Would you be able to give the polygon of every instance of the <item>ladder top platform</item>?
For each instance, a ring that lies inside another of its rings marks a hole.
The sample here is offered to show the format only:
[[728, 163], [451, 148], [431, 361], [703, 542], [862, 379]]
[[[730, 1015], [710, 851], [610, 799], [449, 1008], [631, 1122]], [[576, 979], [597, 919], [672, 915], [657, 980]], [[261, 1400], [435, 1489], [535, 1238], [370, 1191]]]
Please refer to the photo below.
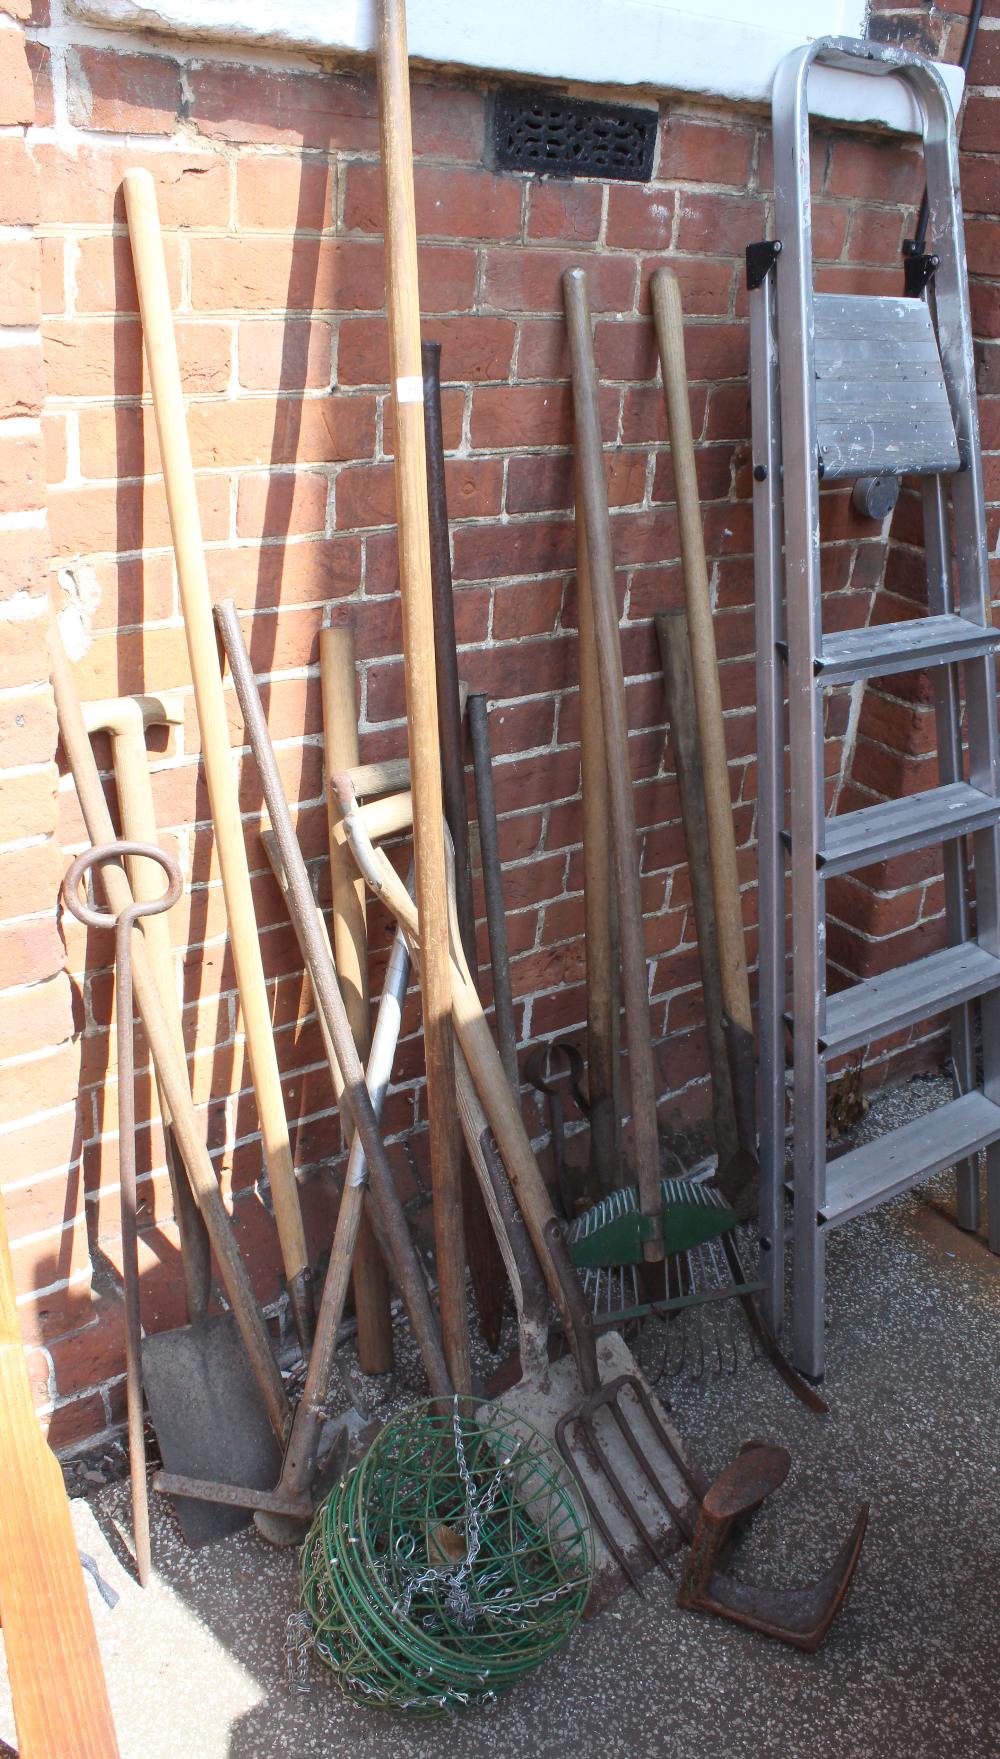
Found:
[[824, 480], [874, 474], [928, 474], [958, 471], [960, 458], [953, 420], [929, 308], [920, 300], [905, 298], [819, 294], [814, 296], [814, 355], [818, 454]]

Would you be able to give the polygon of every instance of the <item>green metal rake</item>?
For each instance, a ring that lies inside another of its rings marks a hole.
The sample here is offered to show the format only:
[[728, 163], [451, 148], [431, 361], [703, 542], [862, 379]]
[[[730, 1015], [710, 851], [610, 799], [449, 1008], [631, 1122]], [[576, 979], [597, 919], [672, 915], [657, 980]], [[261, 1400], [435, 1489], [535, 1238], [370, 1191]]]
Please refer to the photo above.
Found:
[[[764, 1353], [799, 1399], [813, 1410], [826, 1411], [825, 1401], [795, 1373], [762, 1320], [755, 1301], [764, 1281], [746, 1274], [735, 1239], [740, 1219], [713, 1184], [700, 1178], [662, 1178], [661, 1226], [666, 1255], [664, 1267], [644, 1263], [643, 1246], [654, 1224], [641, 1212], [638, 1187], [617, 1189], [570, 1224], [566, 1240], [598, 1330], [616, 1329], [628, 1323], [657, 1318], [666, 1322], [655, 1331], [647, 1325], [643, 1334], [642, 1367], [651, 1381], [686, 1372], [697, 1379], [709, 1369], [718, 1374], [739, 1370], [741, 1339], [748, 1343], [750, 1360]], [[747, 1326], [740, 1328], [732, 1301], [738, 1300]], [[662, 1293], [651, 1288], [653, 1277], [662, 1281]]]

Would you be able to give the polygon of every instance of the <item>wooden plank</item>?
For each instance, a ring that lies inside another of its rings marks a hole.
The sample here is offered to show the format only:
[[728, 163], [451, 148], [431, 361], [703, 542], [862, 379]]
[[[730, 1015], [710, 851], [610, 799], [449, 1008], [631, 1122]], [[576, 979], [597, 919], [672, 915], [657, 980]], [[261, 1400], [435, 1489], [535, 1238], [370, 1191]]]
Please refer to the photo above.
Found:
[[21, 1759], [118, 1759], [119, 1752], [61, 1471], [43, 1438], [33, 1404], [14, 1300], [12, 1269], [3, 1210], [0, 1201], [0, 1484], [0, 1614]]

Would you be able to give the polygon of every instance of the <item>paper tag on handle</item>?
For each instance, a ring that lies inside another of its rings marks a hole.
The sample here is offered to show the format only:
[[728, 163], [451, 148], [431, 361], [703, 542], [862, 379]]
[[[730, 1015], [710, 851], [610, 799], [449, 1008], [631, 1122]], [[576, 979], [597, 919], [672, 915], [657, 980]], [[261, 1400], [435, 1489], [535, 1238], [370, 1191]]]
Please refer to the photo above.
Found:
[[396, 381], [396, 400], [400, 403], [422, 403], [424, 399], [422, 377], [418, 375], [398, 377]]

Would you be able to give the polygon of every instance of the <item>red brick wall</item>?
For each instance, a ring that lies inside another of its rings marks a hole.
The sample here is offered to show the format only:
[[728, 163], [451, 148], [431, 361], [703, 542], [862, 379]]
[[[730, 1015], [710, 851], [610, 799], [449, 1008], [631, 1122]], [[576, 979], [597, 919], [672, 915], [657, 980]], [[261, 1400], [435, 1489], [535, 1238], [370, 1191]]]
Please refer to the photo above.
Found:
[[[119, 184], [127, 165], [148, 164], [158, 181], [213, 591], [239, 602], [306, 851], [321, 867], [324, 843], [317, 639], [324, 620], [349, 615], [358, 636], [364, 756], [397, 755], [404, 747], [375, 100], [367, 72], [324, 72], [286, 56], [259, 67], [155, 38], [105, 38], [53, 28], [37, 0], [26, 33], [8, 21], [0, 123], [0, 321], [10, 342], [0, 423], [4, 529], [0, 808], [4, 1196], [37, 1389], [55, 1444], [69, 1446], [117, 1421], [123, 1405], [110, 943], [55, 915], [58, 880], [85, 837], [71, 785], [58, 777], [43, 645], [45, 580], [75, 619], [84, 696], [177, 686], [187, 693], [187, 722], [154, 752], [157, 809], [164, 839], [181, 857], [190, 890], [172, 919], [196, 1102], [263, 1299], [279, 1296], [278, 1265], [240, 1036], [153, 427], [144, 404], [141, 344]], [[462, 674], [490, 695], [514, 980], [522, 1043], [580, 1029], [584, 1016], [578, 727], [569, 395], [558, 276], [568, 262], [587, 266], [595, 314], [619, 580], [663, 1124], [701, 1127], [709, 1112], [696, 947], [650, 616], [681, 597], [676, 521], [646, 289], [653, 265], [673, 263], [685, 289], [688, 353], [750, 946], [755, 951], [753, 625], [743, 245], [766, 230], [769, 134], [762, 112], [665, 101], [654, 181], [648, 188], [533, 182], [483, 169], [485, 87], [418, 79], [413, 92], [425, 333], [443, 342], [444, 408]], [[314, 1257], [328, 1242], [336, 1186], [320, 1173], [340, 1152], [329, 1086], [292, 939], [258, 842], [259, 792], [250, 765], [243, 780], [248, 839], [287, 1103]], [[920, 185], [908, 147], [835, 130], [820, 133], [813, 162], [822, 285], [898, 288], [898, 248]], [[139, 1096], [144, 1319], [152, 1329], [182, 1319], [175, 1230], [146, 1071]], [[884, 544], [839, 492], [824, 496], [831, 620], [863, 620], [883, 574]], [[420, 1196], [422, 1098], [415, 1002], [385, 1118], [405, 1196]], [[832, 791], [864, 767], [847, 702], [832, 706], [827, 767]], [[975, 102], [968, 128], [985, 128], [985, 100]]]

